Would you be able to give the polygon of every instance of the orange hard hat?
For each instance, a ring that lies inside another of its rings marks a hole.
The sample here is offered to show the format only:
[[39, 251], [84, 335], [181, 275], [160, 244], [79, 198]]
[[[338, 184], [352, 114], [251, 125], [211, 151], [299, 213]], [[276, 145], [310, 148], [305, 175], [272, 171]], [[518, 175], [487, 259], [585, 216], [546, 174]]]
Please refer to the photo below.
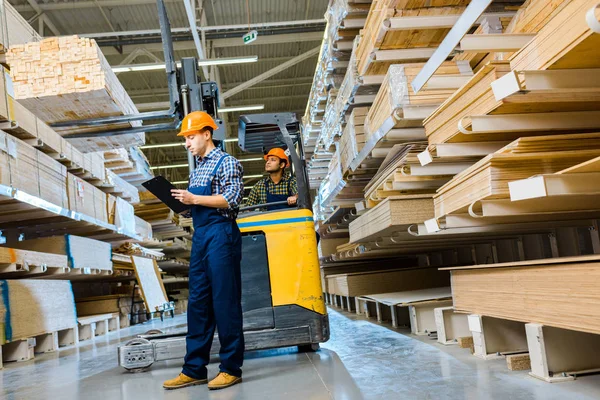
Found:
[[282, 148], [272, 148], [264, 157], [265, 161], [267, 160], [269, 156], [273, 156], [277, 157], [281, 160], [285, 160], [286, 166], [290, 165], [288, 157], [285, 152]]
[[177, 136], [187, 136], [202, 130], [207, 127], [210, 127], [214, 130], [219, 129], [212, 117], [207, 113], [203, 111], [194, 111], [185, 116], [182, 122], [180, 131]]

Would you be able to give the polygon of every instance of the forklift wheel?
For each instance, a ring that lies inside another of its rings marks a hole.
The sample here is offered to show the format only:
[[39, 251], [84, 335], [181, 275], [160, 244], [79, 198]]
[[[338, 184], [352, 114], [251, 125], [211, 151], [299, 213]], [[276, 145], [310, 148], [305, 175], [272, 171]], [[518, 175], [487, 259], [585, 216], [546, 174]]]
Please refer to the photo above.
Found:
[[298, 347], [298, 351], [301, 353], [308, 353], [317, 352], [320, 348], [319, 344], [317, 343], [312, 343], [314, 344], [300, 345]]

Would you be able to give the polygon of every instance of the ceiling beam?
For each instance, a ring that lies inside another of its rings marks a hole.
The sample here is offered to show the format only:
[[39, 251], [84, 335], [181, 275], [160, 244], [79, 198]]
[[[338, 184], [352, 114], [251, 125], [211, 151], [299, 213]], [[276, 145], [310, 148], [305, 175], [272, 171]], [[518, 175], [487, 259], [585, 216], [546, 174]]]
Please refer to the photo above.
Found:
[[[46, 3], [39, 4], [41, 10], [45, 11], [66, 10], [92, 8], [97, 7], [96, 1], [70, 1], [68, 2]], [[156, 4], [156, 0], [98, 0], [97, 3], [102, 7], [111, 7], [143, 5]], [[31, 10], [25, 5], [15, 5], [14, 8], [19, 12], [30, 12]], [[180, 3], [182, 0], [164, 0], [165, 3]]]
[[318, 46], [310, 50], [295, 57], [290, 60], [255, 77], [223, 93], [222, 98], [226, 99], [235, 95], [250, 87], [255, 85], [293, 66], [318, 54], [320, 50], [321, 46]]
[[[48, 16], [48, 15], [44, 14], [44, 12], [40, 4], [38, 4], [36, 0], [27, 0], [27, 1], [30, 6], [35, 12], [37, 14], [43, 14], [39, 17], [43, 20], [46, 26], [52, 31], [55, 36], [60, 36], [61, 34], [57, 27], [54, 24]], [[27, 9], [26, 11], [31, 11], [31, 9]]]
[[[259, 36], [257, 40], [247, 45], [244, 45], [241, 38], [212, 39], [212, 44], [213, 48], [221, 48], [262, 45], [266, 45], [286, 43], [313, 42], [321, 41], [323, 37], [323, 32], [307, 32], [300, 34], [280, 34]], [[127, 54], [139, 48], [143, 48], [153, 53], [163, 53], [163, 48], [162, 43], [159, 42], [155, 43], [151, 43], [135, 45], [123, 45], [123, 54]], [[174, 51], [183, 51], [194, 50], [195, 46], [193, 41], [178, 41], [173, 43]], [[119, 51], [112, 46], [104, 46], [100, 41], [100, 45], [105, 56], [122, 55]]]

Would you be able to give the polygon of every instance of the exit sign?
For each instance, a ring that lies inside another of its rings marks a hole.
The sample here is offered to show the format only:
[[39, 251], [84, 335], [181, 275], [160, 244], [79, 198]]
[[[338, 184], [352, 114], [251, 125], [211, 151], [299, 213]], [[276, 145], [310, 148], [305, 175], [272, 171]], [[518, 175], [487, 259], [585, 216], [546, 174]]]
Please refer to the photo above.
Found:
[[256, 40], [258, 34], [256, 30], [252, 30], [243, 36], [243, 40], [244, 44], [247, 44], [252, 42]]

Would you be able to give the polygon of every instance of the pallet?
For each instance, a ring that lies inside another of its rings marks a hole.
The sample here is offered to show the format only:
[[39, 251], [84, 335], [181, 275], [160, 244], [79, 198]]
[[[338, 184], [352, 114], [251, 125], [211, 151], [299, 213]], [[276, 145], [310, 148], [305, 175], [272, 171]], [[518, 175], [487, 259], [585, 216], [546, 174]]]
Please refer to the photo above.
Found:
[[434, 309], [434, 313], [436, 325], [437, 337], [438, 342], [444, 345], [450, 345], [457, 344], [460, 337], [466, 337], [470, 335], [467, 315], [465, 314], [454, 312], [454, 307], [448, 306], [450, 307], [441, 307]]
[[113, 331], [119, 330], [121, 326], [119, 313], [109, 313], [107, 314], [92, 315], [83, 317], [78, 317], [78, 325], [79, 341], [89, 340], [97, 336], [101, 336]]
[[[3, 344], [0, 353], [2, 357], [2, 362], [21, 362], [28, 361], [34, 358], [36, 354], [55, 352], [60, 348], [73, 345], [77, 343], [77, 328], [69, 328], [61, 331], [44, 333], [33, 337], [14, 340]], [[0, 369], [2, 364], [0, 361]]]

